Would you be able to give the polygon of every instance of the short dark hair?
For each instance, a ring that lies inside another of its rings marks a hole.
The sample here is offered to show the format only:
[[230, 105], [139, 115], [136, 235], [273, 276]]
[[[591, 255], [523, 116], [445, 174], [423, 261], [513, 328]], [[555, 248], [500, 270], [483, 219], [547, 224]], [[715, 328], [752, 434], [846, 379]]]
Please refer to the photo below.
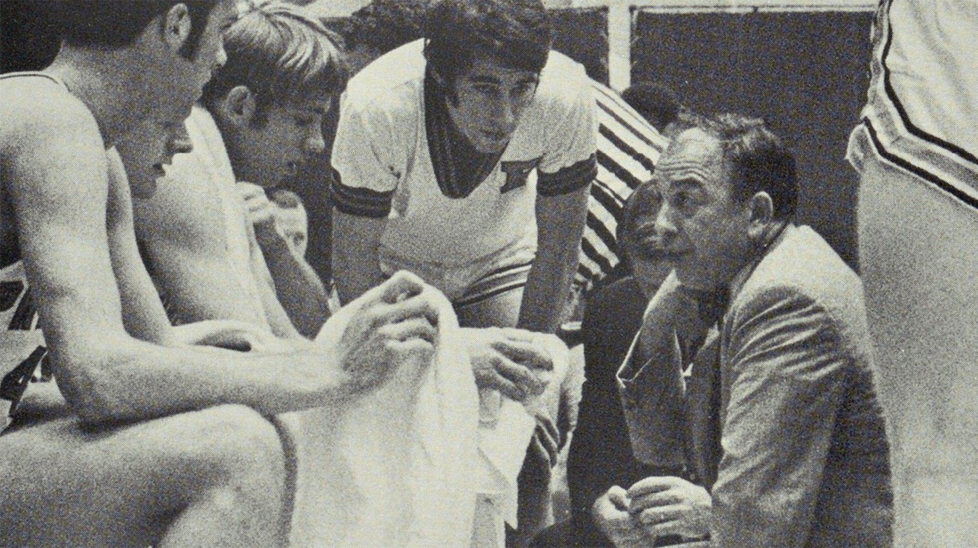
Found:
[[274, 104], [280, 105], [315, 94], [332, 95], [340, 93], [345, 85], [347, 74], [345, 64], [337, 44], [338, 37], [300, 8], [278, 2], [271, 2], [253, 8], [241, 16], [224, 34], [224, 42], [227, 58], [225, 65], [215, 72], [203, 91], [203, 102], [210, 108], [237, 85], [247, 86], [255, 95], [259, 123], [267, 106]]
[[487, 54], [508, 67], [540, 73], [546, 64], [552, 42], [552, 28], [549, 16], [540, 0], [441, 0], [430, 8], [426, 14], [425, 35], [426, 40], [425, 55], [429, 66], [450, 85], [469, 66], [476, 54]]
[[759, 192], [765, 192], [772, 197], [775, 219], [782, 220], [791, 219], [796, 212], [799, 190], [795, 158], [779, 137], [770, 130], [764, 120], [731, 113], [726, 113], [697, 120], [696, 126], [719, 141], [723, 156], [731, 171], [733, 198], [741, 204]]
[[45, 6], [61, 37], [67, 45], [78, 47], [97, 47], [118, 49], [132, 45], [153, 19], [179, 4], [186, 5], [190, 16], [191, 28], [188, 38], [180, 52], [185, 58], [192, 59], [196, 56], [199, 44], [211, 12], [222, 0], [121, 0], [117, 1], [97, 0], [48, 0]]
[[678, 98], [673, 90], [661, 83], [647, 82], [639, 82], [625, 89], [621, 94], [623, 100], [638, 112], [661, 133], [666, 126], [676, 120], [681, 107]]
[[433, 0], [374, 0], [367, 5], [337, 23], [335, 29], [343, 37], [346, 47], [351, 49], [360, 46], [375, 50], [380, 54], [386, 53], [400, 46], [423, 37], [425, 33], [425, 14]]

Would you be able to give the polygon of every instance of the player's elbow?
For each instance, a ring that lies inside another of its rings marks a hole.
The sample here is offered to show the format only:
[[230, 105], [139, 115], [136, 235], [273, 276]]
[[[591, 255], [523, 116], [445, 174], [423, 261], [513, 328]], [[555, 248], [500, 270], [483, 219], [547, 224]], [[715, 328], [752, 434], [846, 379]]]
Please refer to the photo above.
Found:
[[133, 414], [128, 402], [134, 394], [135, 386], [128, 393], [124, 385], [124, 377], [116, 373], [124, 367], [127, 360], [124, 355], [108, 343], [93, 343], [83, 349], [65, 348], [52, 352], [53, 368], [61, 392], [81, 422], [86, 425], [96, 425], [130, 419]]

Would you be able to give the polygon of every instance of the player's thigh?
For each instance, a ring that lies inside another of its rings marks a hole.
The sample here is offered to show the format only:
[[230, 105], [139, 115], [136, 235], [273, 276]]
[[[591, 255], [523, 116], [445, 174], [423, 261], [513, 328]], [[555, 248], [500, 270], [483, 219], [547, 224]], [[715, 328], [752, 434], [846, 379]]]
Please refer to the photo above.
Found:
[[459, 320], [459, 324], [463, 327], [516, 327], [519, 319], [519, 313], [524, 290], [522, 285], [467, 304], [456, 304], [455, 309]]
[[[867, 297], [867, 313], [876, 351], [880, 400], [887, 415], [897, 507], [896, 532], [899, 546], [959, 545], [964, 538], [978, 542], [978, 530], [970, 525], [956, 529], [951, 523], [972, 524], [978, 521], [978, 432], [978, 361], [975, 357], [978, 339], [978, 308], [974, 304], [978, 289], [978, 212], [899, 170], [870, 162], [861, 182], [858, 215], [860, 264]], [[948, 504], [948, 500], [972, 501], [966, 504]]]
[[515, 327], [518, 322], [523, 293], [533, 262], [534, 251], [522, 242], [509, 249], [503, 250], [495, 256], [471, 267], [469, 271], [477, 276], [474, 282], [470, 282], [461, 296], [452, 300], [462, 327]]
[[209, 490], [240, 479], [241, 474], [278, 476], [282, 476], [282, 457], [275, 428], [252, 409], [235, 406], [225, 406], [112, 428], [90, 429], [81, 427], [76, 418], [64, 418], [26, 427], [0, 437], [3, 497], [0, 503], [0, 530], [4, 531], [4, 543], [13, 546], [109, 546], [146, 545], [157, 538], [171, 518]]

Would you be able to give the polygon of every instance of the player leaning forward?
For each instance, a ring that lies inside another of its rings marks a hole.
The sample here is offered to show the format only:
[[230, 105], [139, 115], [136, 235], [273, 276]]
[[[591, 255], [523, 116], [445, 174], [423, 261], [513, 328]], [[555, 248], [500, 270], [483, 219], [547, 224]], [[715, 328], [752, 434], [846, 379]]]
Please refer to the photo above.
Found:
[[576, 264], [585, 220], [589, 185], [596, 175], [594, 103], [583, 67], [562, 56], [550, 56], [551, 28], [544, 6], [535, 0], [445, 0], [427, 11], [426, 40], [413, 42], [382, 56], [349, 81], [331, 159], [336, 173], [334, 184], [334, 268], [341, 299], [347, 302], [401, 267], [411, 270], [446, 293], [455, 306], [463, 326], [515, 326], [541, 332], [555, 331]]
[[[339, 125], [332, 152], [334, 217], [333, 236], [334, 276], [342, 301], [348, 302], [401, 268], [413, 272], [448, 295], [464, 327], [516, 327], [550, 334], [556, 330], [578, 261], [591, 181], [596, 177], [594, 100], [584, 68], [562, 56], [550, 56], [551, 26], [540, 0], [444, 0], [427, 10], [425, 37], [383, 55], [352, 78], [342, 99]], [[550, 463], [540, 450], [543, 429], [539, 429], [520, 478], [520, 536], [527, 538], [546, 520], [549, 472], [556, 451], [548, 449]], [[569, 378], [552, 380], [547, 400], [553, 415], [559, 389]], [[537, 413], [538, 425], [552, 424], [556, 418]]]
[[377, 384], [403, 356], [430, 353], [438, 319], [429, 293], [415, 277], [399, 275], [369, 295], [337, 346], [313, 346], [285, 354], [248, 354], [193, 346], [205, 339], [240, 338], [242, 331], [207, 331], [208, 324], [172, 328], [140, 258], [133, 233], [130, 188], [113, 145], [147, 119], [163, 128], [184, 118], [213, 70], [225, 61], [221, 33], [236, 16], [233, 0], [145, 0], [120, 2], [53, 1], [66, 40], [55, 62], [45, 73], [17, 74], [0, 80], [0, 169], [0, 236], [2, 267], [23, 258], [39, 311], [53, 372], [65, 401], [40, 408], [25, 397], [12, 424], [0, 437], [0, 528], [5, 546], [277, 546], [286, 543], [288, 500], [284, 459], [276, 428], [263, 416], [324, 405], [360, 393]]

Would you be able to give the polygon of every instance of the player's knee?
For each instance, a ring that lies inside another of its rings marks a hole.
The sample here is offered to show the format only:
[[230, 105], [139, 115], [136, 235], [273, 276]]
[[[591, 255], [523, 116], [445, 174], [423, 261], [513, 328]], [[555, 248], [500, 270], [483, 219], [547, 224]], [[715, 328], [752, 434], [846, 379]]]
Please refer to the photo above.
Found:
[[284, 457], [282, 443], [277, 429], [268, 419], [249, 407], [234, 405], [214, 407], [202, 413], [202, 440], [206, 445], [202, 456], [214, 475], [225, 482], [243, 482], [267, 484], [269, 479], [279, 484], [284, 474]]

